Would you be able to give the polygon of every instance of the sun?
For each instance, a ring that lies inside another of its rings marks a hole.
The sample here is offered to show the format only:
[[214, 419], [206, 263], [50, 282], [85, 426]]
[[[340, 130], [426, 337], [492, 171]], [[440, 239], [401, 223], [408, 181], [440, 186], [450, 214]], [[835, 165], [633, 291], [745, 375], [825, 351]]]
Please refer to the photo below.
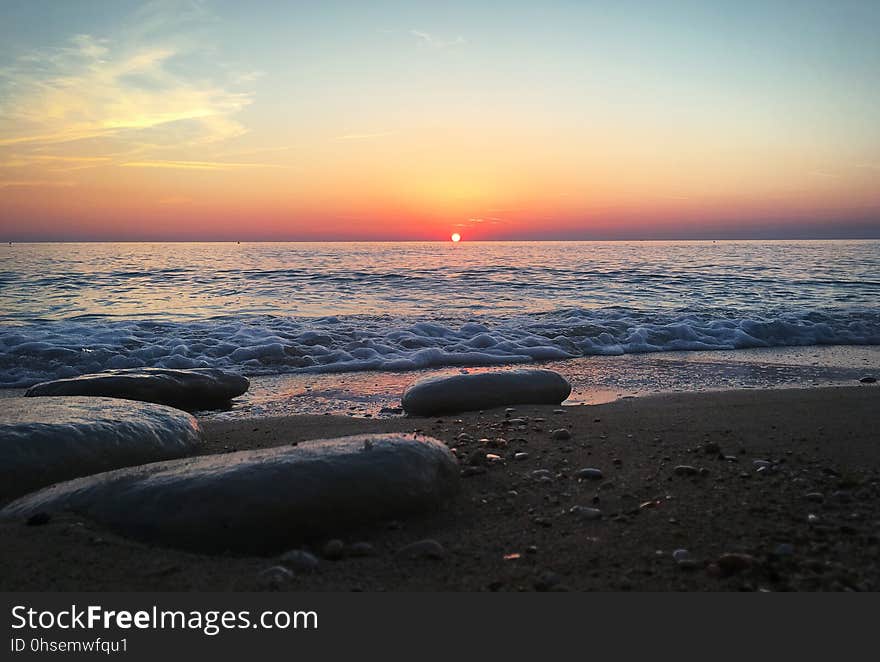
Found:
[[451, 236], [451, 240], [454, 242], [458, 242], [462, 239], [459, 233], [453, 233]]

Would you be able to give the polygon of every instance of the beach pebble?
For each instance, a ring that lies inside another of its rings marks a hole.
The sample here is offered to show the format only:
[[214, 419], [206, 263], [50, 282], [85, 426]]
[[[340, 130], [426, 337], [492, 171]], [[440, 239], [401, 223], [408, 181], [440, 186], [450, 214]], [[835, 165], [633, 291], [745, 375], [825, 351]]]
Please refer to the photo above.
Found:
[[528, 459], [529, 457], [529, 453], [525, 452], [519, 452], [514, 454], [514, 460], [519, 461], [523, 461]]
[[182, 457], [193, 453], [201, 444], [201, 433], [196, 419], [183, 411], [162, 405], [107, 398], [77, 397], [47, 397], [43, 398], [11, 398], [0, 400], [0, 499], [15, 497], [53, 483], [123, 467]]
[[584, 468], [579, 470], [574, 474], [575, 478], [585, 480], [600, 480], [604, 477], [602, 471], [596, 468]]
[[681, 476], [689, 476], [698, 475], [699, 471], [696, 467], [689, 465], [679, 465], [674, 468], [674, 474]]
[[820, 492], [810, 492], [805, 495], [805, 499], [812, 502], [822, 502], [824, 499], [824, 495]]
[[672, 552], [672, 559], [678, 563], [682, 563], [691, 560], [691, 556], [688, 550], [683, 548], [679, 548]]
[[294, 576], [292, 572], [283, 566], [277, 565], [265, 569], [257, 575], [257, 581], [259, 585], [265, 588], [276, 588], [292, 580]]
[[534, 584], [535, 589], [539, 591], [550, 591], [561, 583], [562, 579], [557, 573], [550, 571], [543, 571], [535, 581]]
[[515, 370], [438, 376], [421, 379], [407, 388], [402, 399], [403, 408], [410, 415], [427, 416], [442, 413], [482, 410], [510, 404], [559, 404], [569, 396], [571, 388], [566, 379], [554, 371], [538, 369]]
[[589, 521], [601, 519], [603, 515], [602, 511], [600, 509], [575, 505], [570, 508], [569, 512], [579, 518], [579, 519]]
[[418, 559], [422, 558], [438, 560], [446, 557], [446, 550], [440, 543], [432, 539], [423, 539], [409, 544], [397, 551], [396, 556], [401, 558]]
[[318, 568], [319, 564], [319, 559], [308, 551], [298, 549], [294, 549], [283, 554], [279, 559], [284, 566], [299, 571], [312, 571]]
[[866, 376], [858, 380], [862, 383], [868, 384], [871, 383], [875, 383], [877, 382], [877, 378], [873, 376]]
[[[56, 485], [13, 502], [0, 511], [0, 518], [24, 519], [38, 512], [76, 512], [119, 534], [151, 543], [211, 553], [229, 552], [262, 554], [278, 553], [317, 536], [337, 534], [372, 520], [388, 520], [439, 509], [458, 489], [459, 468], [445, 444], [432, 438], [385, 434], [310, 441], [299, 444], [161, 462], [104, 473]], [[363, 450], [367, 437], [373, 445], [369, 453]]]
[[751, 555], [740, 553], [725, 553], [718, 558], [716, 562], [722, 573], [728, 575], [738, 573], [749, 568], [754, 564], [755, 560]]
[[177, 369], [155, 368], [131, 368], [113, 370], [44, 382], [31, 387], [25, 392], [26, 397], [47, 396], [85, 396], [119, 398], [167, 405], [191, 411], [226, 407], [232, 399], [246, 392], [250, 382], [244, 377], [212, 368]]
[[571, 435], [570, 431], [564, 428], [559, 428], [561, 429], [556, 429], [551, 432], [551, 437], [555, 440], [567, 440], [571, 439]]

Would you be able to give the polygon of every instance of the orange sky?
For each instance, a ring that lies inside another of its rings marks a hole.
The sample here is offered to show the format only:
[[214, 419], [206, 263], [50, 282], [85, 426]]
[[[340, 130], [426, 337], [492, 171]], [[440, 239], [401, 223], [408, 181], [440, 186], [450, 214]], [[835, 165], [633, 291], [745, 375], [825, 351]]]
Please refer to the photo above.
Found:
[[307, 19], [292, 8], [247, 13], [235, 3], [192, 4], [167, 1], [75, 14], [51, 28], [37, 29], [39, 16], [19, 7], [0, 57], [0, 239], [445, 239], [456, 230], [466, 239], [751, 236], [880, 236], [880, 50], [863, 26], [876, 12], [869, 3], [844, 3], [831, 15], [807, 11], [799, 18], [767, 12], [752, 19], [681, 7], [658, 25], [646, 4], [640, 18], [623, 11], [551, 3], [539, 18], [515, 2], [508, 17], [453, 3], [446, 13], [381, 4], [371, 13], [332, 3]]

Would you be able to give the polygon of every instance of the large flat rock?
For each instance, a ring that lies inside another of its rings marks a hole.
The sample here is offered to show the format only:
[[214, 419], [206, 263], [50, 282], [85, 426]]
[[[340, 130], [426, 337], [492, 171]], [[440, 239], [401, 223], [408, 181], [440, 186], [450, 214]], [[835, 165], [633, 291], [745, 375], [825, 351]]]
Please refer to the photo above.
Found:
[[39, 512], [71, 511], [87, 517], [122, 535], [156, 544], [206, 552], [277, 553], [318, 535], [336, 536], [372, 520], [389, 520], [434, 509], [442, 505], [458, 488], [458, 465], [449, 450], [438, 440], [410, 435], [363, 435], [305, 442], [298, 445], [197, 457], [123, 469], [60, 484], [15, 501], [0, 512], [0, 517], [25, 518]]
[[27, 389], [26, 396], [65, 396], [72, 395], [120, 398], [169, 405], [190, 411], [224, 407], [233, 398], [245, 393], [249, 387], [249, 381], [244, 377], [211, 368], [181, 369], [147, 368], [134, 368], [113, 370], [44, 382]]
[[117, 468], [182, 457], [194, 451], [201, 441], [198, 422], [189, 414], [167, 406], [106, 398], [76, 397], [34, 399], [12, 398], [0, 400], [0, 499], [11, 498], [53, 483]]
[[408, 414], [425, 416], [466, 411], [473, 411], [514, 404], [559, 404], [567, 398], [571, 391], [571, 386], [563, 376], [553, 371], [541, 369], [522, 369], [516, 370], [432, 377], [418, 381], [407, 388], [402, 399], [402, 406]]

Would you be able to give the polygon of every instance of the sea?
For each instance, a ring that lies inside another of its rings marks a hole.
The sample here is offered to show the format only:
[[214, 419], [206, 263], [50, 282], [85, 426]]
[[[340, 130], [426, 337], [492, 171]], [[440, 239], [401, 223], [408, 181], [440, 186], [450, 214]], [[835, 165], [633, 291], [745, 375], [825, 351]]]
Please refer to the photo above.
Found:
[[[250, 404], [277, 412], [284, 402], [342, 382], [363, 393], [380, 383], [393, 390], [425, 371], [548, 364], [593, 380], [613, 394], [635, 379], [640, 392], [658, 380], [657, 365], [678, 364], [672, 390], [701, 387], [732, 366], [799, 365], [798, 380], [816, 383], [816, 370], [844, 381], [876, 368], [880, 335], [880, 240], [856, 241], [435, 242], [275, 243], [20, 243], [0, 246], [0, 388], [20, 389], [42, 381], [110, 369], [151, 366], [174, 368], [215, 367], [243, 374], [285, 395]], [[762, 379], [733, 381], [733, 386], [774, 386], [787, 380]], [[362, 409], [345, 399], [345, 408], [361, 414], [378, 402], [393, 402], [389, 392]], [[695, 364], [716, 365], [707, 373]]]

